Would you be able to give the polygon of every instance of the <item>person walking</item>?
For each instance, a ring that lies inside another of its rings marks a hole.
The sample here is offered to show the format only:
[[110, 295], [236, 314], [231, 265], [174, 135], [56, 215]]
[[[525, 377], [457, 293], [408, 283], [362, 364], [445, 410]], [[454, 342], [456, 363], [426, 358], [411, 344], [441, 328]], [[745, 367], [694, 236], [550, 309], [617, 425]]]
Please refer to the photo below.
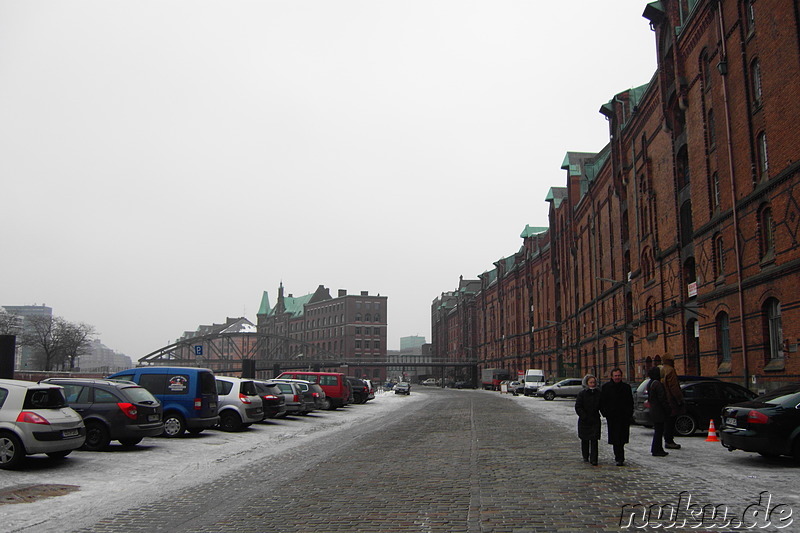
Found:
[[678, 416], [685, 413], [685, 409], [684, 400], [678, 377], [674, 367], [674, 358], [670, 353], [666, 353], [663, 357], [660, 369], [661, 380], [666, 392], [669, 405], [669, 411], [665, 421], [664, 432], [665, 448], [670, 449], [680, 449], [681, 445], [674, 442], [675, 432], [675, 423]]
[[600, 409], [607, 422], [607, 430], [608, 444], [612, 444], [616, 466], [625, 466], [625, 455], [624, 446], [629, 442], [630, 426], [634, 408], [633, 396], [631, 386], [622, 380], [622, 372], [620, 368], [614, 368], [611, 372], [611, 380], [603, 385], [601, 389], [601, 400]]
[[575, 403], [575, 410], [578, 415], [578, 436], [581, 441], [581, 449], [584, 462], [589, 462], [594, 466], [598, 466], [598, 447], [601, 431], [600, 406], [600, 391], [597, 385], [597, 380], [595, 376], [588, 374], [583, 378], [584, 389], [578, 393]]
[[660, 382], [660, 369], [657, 367], [653, 367], [648, 371], [648, 376], [651, 380], [648, 386], [648, 402], [650, 406], [650, 413], [653, 424], [654, 432], [651, 447], [651, 455], [661, 457], [669, 455], [663, 448], [664, 425], [669, 412], [669, 405], [664, 385]]

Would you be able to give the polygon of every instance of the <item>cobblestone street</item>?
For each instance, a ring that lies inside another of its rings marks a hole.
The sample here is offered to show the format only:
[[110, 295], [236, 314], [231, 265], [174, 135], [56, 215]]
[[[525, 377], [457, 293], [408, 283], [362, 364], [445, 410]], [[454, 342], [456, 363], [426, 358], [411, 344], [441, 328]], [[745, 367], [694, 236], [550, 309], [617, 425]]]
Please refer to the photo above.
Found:
[[[709, 503], [721, 499], [740, 515], [747, 505], [755, 503], [759, 491], [746, 487], [715, 487], [712, 468], [698, 475], [670, 474], [646, 462], [630, 460], [628, 466], [620, 468], [608, 461], [607, 445], [601, 441], [601, 465], [596, 468], [582, 462], [576, 435], [564, 424], [555, 424], [497, 393], [416, 388], [414, 393], [428, 397], [395, 412], [385, 423], [343, 432], [323, 442], [317, 441], [242, 471], [221, 473], [215, 481], [106, 519], [83, 531], [100, 533], [143, 531], [208, 532], [259, 531], [308, 532], [446, 531], [450, 532], [619, 531], [622, 506], [640, 503], [677, 504], [680, 491], [689, 491], [696, 502]], [[539, 399], [521, 398], [522, 402], [543, 402]]]

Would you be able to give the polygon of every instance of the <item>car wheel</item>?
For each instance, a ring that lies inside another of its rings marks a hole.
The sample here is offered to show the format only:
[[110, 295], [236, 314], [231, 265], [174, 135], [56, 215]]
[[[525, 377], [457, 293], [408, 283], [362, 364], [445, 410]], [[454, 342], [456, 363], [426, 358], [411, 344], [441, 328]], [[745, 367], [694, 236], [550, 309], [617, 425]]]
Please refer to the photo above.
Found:
[[46, 455], [51, 458], [56, 459], [62, 459], [69, 455], [72, 451], [73, 450], [64, 450], [60, 451], [52, 452], [47, 452]]
[[141, 438], [130, 438], [126, 439], [121, 439], [119, 440], [120, 444], [126, 447], [131, 447], [136, 445], [140, 443], [143, 439]]
[[20, 440], [14, 435], [10, 433], [3, 434], [0, 434], [0, 468], [5, 469], [9, 469], [14, 468], [18, 465], [25, 455], [25, 450]]
[[164, 430], [162, 435], [169, 438], [177, 437], [181, 436], [185, 433], [186, 429], [185, 423], [181, 415], [174, 413], [169, 413], [164, 416]]
[[674, 427], [676, 435], [685, 436], [690, 436], [695, 433], [697, 427], [697, 423], [694, 418], [690, 415], [686, 414], [682, 414], [677, 417], [675, 421]]
[[101, 451], [107, 448], [110, 442], [110, 435], [108, 429], [103, 423], [94, 421], [86, 424], [86, 439], [83, 448], [90, 451]]
[[554, 400], [555, 396], [555, 393], [552, 391], [546, 391], [543, 396], [545, 400], [550, 401]]
[[232, 411], [227, 411], [220, 414], [220, 418], [219, 427], [224, 431], [232, 432], [241, 430], [243, 426], [242, 421], [238, 414]]

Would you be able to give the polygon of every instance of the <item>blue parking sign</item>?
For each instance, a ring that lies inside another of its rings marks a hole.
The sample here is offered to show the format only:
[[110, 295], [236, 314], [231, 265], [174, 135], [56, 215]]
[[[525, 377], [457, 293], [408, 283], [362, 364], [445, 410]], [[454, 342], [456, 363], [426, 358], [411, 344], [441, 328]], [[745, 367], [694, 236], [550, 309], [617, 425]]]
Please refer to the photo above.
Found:
[[203, 354], [203, 349], [202, 345], [195, 345], [194, 347], [194, 351], [196, 356], [202, 356]]

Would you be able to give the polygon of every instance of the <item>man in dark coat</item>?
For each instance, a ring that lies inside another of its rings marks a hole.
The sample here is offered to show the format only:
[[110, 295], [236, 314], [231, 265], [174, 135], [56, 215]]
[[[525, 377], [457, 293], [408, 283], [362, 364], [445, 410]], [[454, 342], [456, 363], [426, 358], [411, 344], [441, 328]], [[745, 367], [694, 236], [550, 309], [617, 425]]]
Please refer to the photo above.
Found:
[[616, 466], [624, 466], [625, 456], [624, 447], [629, 441], [629, 430], [634, 408], [633, 396], [631, 386], [622, 380], [622, 371], [618, 368], [614, 368], [611, 373], [611, 380], [603, 385], [601, 391], [601, 412], [607, 421], [608, 444], [612, 444]]
[[589, 373], [583, 379], [584, 389], [578, 395], [575, 402], [575, 410], [579, 417], [578, 422], [578, 435], [581, 440], [582, 455], [585, 462], [590, 462], [594, 466], [598, 466], [598, 447], [601, 430], [600, 407], [600, 391], [597, 385], [597, 378]]
[[654, 367], [648, 372], [648, 376], [651, 380], [648, 386], [648, 402], [650, 406], [650, 413], [654, 429], [654, 433], [651, 448], [651, 452], [653, 456], [662, 457], [668, 455], [663, 446], [664, 425], [666, 420], [670, 413], [670, 407], [664, 385], [660, 382], [660, 368]]

